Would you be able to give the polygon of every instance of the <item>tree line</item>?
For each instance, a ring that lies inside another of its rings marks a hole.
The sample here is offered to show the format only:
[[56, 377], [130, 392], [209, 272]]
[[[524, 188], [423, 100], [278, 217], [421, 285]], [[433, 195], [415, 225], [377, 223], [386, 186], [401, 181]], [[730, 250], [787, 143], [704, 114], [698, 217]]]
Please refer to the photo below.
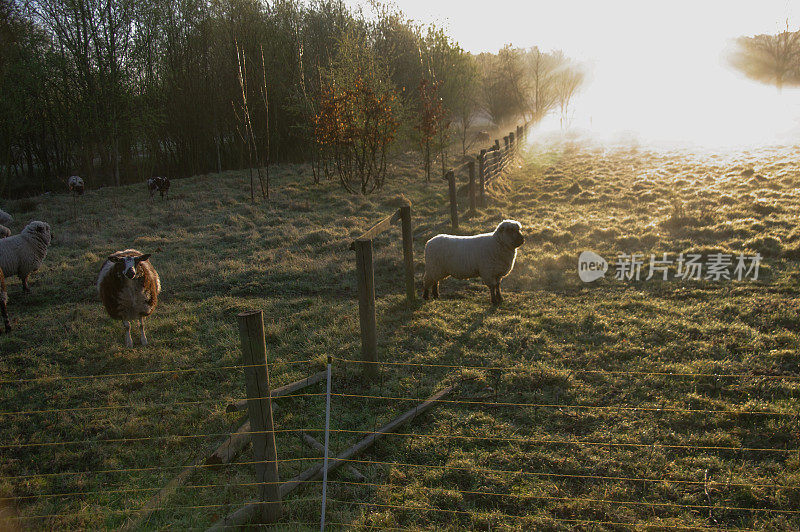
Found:
[[447, 146], [465, 152], [470, 148], [472, 128], [482, 119], [502, 126], [519, 120], [536, 121], [556, 110], [567, 120], [570, 100], [585, 80], [582, 69], [563, 54], [508, 46], [494, 54], [469, 54], [439, 27], [417, 24], [397, 10], [376, 3], [369, 15], [348, 8], [340, 0], [281, 0], [266, 2], [259, 0], [0, 0], [0, 194], [7, 197], [58, 190], [66, 176], [80, 174], [91, 188], [141, 181], [156, 174], [174, 177], [256, 167], [263, 196], [269, 193], [269, 163], [313, 161], [315, 180], [338, 177], [350, 191], [366, 193], [381, 186], [386, 159], [393, 150], [417, 147], [429, 163], [438, 154], [444, 164]]

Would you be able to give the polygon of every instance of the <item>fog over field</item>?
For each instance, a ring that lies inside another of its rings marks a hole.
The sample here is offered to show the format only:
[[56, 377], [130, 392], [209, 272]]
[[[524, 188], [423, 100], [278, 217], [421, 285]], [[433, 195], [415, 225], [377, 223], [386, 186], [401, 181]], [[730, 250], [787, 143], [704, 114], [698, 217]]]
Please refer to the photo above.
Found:
[[[800, 134], [800, 91], [788, 87], [781, 95], [774, 88], [746, 79], [724, 63], [733, 40], [741, 35], [770, 34], [796, 27], [800, 20], [800, 5], [786, 0], [751, 2], [744, 0], [645, 2], [630, 0], [547, 2], [514, 0], [495, 6], [480, 2], [408, 0], [399, 4], [410, 17], [427, 22], [446, 21], [446, 27], [465, 49], [474, 53], [496, 50], [509, 43], [523, 47], [535, 45], [543, 49], [559, 49], [588, 66], [591, 88], [575, 97], [573, 125], [596, 137], [612, 140], [634, 137], [642, 141], [673, 145], [677, 143], [714, 147], [737, 147], [798, 141]], [[552, 115], [539, 126], [545, 131], [559, 128], [558, 116]], [[363, 3], [349, 0], [355, 6]]]

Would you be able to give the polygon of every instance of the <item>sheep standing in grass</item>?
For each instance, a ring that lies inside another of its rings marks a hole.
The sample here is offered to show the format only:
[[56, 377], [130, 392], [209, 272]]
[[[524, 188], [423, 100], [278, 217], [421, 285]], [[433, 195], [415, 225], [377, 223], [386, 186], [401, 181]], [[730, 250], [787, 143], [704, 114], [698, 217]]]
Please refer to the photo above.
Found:
[[78, 176], [70, 176], [67, 183], [70, 192], [74, 197], [83, 195], [85, 190], [84, 182], [82, 178]]
[[8, 300], [5, 282], [5, 278], [2, 269], [0, 269], [0, 315], [2, 318], [6, 333], [10, 333], [11, 329], [9, 317], [7, 311], [7, 304]]
[[11, 230], [7, 227], [3, 225], [0, 225], [0, 239], [8, 237], [12, 234]]
[[168, 192], [171, 184], [169, 178], [165, 177], [153, 177], [148, 179], [147, 183], [151, 200], [153, 197], [155, 192], [158, 191], [162, 199], [163, 199]]
[[492, 304], [500, 304], [503, 300], [500, 290], [500, 281], [511, 272], [516, 258], [516, 250], [525, 242], [520, 230], [522, 225], [512, 220], [503, 220], [493, 232], [472, 236], [457, 236], [441, 234], [430, 239], [425, 245], [425, 272], [423, 280], [424, 297], [427, 301], [429, 294], [438, 299], [438, 282], [450, 276], [460, 279], [480, 277], [490, 290]]
[[102, 302], [110, 317], [117, 320], [122, 320], [125, 331], [125, 342], [127, 347], [134, 347], [130, 332], [132, 320], [139, 320], [140, 340], [142, 345], [148, 345], [145, 332], [144, 319], [155, 310], [161, 289], [160, 279], [156, 270], [149, 262], [150, 254], [144, 254], [132, 248], [111, 254], [103, 264], [97, 280], [97, 287]]
[[27, 282], [28, 275], [38, 270], [47, 254], [52, 236], [49, 224], [39, 221], [32, 221], [19, 234], [0, 239], [0, 267], [8, 277], [16, 275], [21, 279], [24, 292], [30, 292]]

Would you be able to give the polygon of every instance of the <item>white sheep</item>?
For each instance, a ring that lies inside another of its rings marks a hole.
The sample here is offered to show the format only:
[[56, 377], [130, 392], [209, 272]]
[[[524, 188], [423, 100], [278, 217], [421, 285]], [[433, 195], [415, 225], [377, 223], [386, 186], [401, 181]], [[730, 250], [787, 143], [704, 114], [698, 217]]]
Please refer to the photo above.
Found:
[[503, 300], [500, 290], [500, 281], [510, 273], [514, 265], [517, 250], [524, 242], [520, 223], [512, 220], [503, 220], [493, 232], [471, 236], [459, 236], [440, 234], [430, 239], [425, 245], [425, 272], [423, 280], [424, 299], [428, 299], [430, 291], [433, 298], [439, 298], [438, 287], [439, 281], [450, 276], [460, 279], [480, 277], [490, 290], [491, 304], [499, 304]]
[[68, 178], [67, 182], [68, 188], [73, 197], [83, 195], [85, 188], [84, 182], [82, 178], [78, 176], [74, 175]]
[[13, 217], [1, 209], [0, 210], [0, 224], [3, 225], [8, 225], [12, 223], [13, 221]]
[[7, 227], [3, 225], [0, 225], [0, 239], [8, 237], [12, 234], [11, 230]]
[[10, 333], [11, 329], [9, 317], [7, 311], [7, 306], [8, 298], [6, 289], [5, 278], [2, 269], [0, 269], [0, 316], [2, 317], [6, 333]]
[[117, 320], [122, 320], [125, 331], [125, 342], [127, 347], [134, 347], [130, 332], [132, 320], [139, 320], [140, 340], [142, 345], [147, 345], [147, 339], [145, 334], [144, 319], [155, 310], [161, 289], [160, 277], [149, 261], [150, 254], [144, 254], [132, 248], [111, 254], [103, 264], [97, 280], [98, 293], [105, 308], [110, 317]]
[[38, 270], [46, 257], [52, 236], [50, 225], [41, 221], [32, 221], [19, 234], [0, 239], [0, 267], [7, 277], [17, 276], [21, 279], [24, 292], [30, 292], [27, 281], [29, 274]]

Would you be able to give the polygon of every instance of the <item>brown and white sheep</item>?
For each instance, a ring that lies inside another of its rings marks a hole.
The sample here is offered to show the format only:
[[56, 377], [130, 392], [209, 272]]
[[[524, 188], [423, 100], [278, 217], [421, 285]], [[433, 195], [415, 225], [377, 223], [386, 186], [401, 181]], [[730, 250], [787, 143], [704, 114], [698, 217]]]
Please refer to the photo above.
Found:
[[494, 232], [470, 236], [459, 236], [440, 234], [430, 239], [425, 245], [425, 271], [423, 281], [423, 298], [428, 300], [429, 294], [434, 298], [439, 298], [438, 285], [439, 281], [450, 276], [460, 279], [480, 277], [490, 290], [491, 304], [500, 304], [503, 300], [500, 289], [501, 280], [510, 273], [514, 265], [517, 248], [524, 244], [524, 238], [520, 232], [521, 226], [518, 221], [504, 220], [496, 228]]
[[149, 261], [150, 254], [144, 254], [131, 248], [111, 254], [101, 267], [97, 282], [98, 293], [105, 309], [111, 318], [123, 321], [126, 347], [134, 347], [130, 332], [132, 320], [138, 320], [139, 324], [141, 345], [147, 345], [144, 321], [146, 317], [152, 314], [156, 307], [161, 288], [160, 278], [156, 270]]
[[151, 200], [157, 190], [160, 194], [162, 200], [168, 192], [171, 185], [169, 178], [165, 177], [152, 177], [147, 180], [148, 189], [150, 194]]

